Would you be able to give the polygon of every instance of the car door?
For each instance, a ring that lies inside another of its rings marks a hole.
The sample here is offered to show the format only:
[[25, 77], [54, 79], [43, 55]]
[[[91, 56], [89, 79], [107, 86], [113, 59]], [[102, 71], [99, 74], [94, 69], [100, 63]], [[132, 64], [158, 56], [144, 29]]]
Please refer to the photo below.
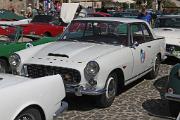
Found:
[[146, 63], [144, 67], [145, 67], [145, 71], [150, 69], [152, 67], [154, 59], [156, 55], [154, 51], [156, 51], [156, 50], [155, 46], [159, 45], [155, 42], [154, 43], [153, 37], [150, 31], [148, 26], [144, 23], [142, 23], [142, 28], [144, 39], [144, 43], [143, 43], [145, 47], [146, 51], [145, 62]]
[[142, 23], [133, 23], [130, 25], [131, 41], [132, 46], [131, 48], [134, 58], [134, 66], [132, 74], [133, 77], [137, 76], [145, 72], [147, 65], [148, 63], [149, 65], [149, 59], [148, 61], [147, 56], [149, 56], [149, 45], [150, 44], [146, 43], [144, 35], [143, 26], [142, 28]]

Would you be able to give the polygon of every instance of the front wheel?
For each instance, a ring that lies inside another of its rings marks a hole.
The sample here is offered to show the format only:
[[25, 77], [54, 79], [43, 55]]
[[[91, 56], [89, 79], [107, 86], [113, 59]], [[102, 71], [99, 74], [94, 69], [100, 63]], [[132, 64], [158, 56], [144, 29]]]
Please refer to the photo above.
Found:
[[106, 92], [103, 94], [99, 96], [98, 97], [96, 101], [97, 101], [97, 105], [100, 107], [105, 108], [111, 106], [111, 105], [113, 102], [117, 92], [117, 84], [118, 78], [116, 74], [115, 73], [111, 73], [108, 78], [107, 81], [106, 86], [105, 90], [106, 88]]
[[37, 109], [31, 108], [29, 109], [28, 109], [19, 114], [15, 119], [16, 120], [42, 120], [41, 114], [40, 113]]
[[158, 75], [159, 70], [160, 66], [160, 61], [161, 63], [160, 58], [160, 56], [157, 55], [155, 59], [155, 60], [152, 70], [147, 74], [147, 78], [151, 79], [155, 79]]

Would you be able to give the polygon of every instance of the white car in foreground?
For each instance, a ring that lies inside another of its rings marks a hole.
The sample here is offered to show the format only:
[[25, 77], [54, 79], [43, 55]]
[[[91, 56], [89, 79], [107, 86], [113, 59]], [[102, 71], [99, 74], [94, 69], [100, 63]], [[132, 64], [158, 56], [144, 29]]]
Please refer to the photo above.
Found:
[[0, 74], [0, 120], [51, 120], [55, 120], [58, 115], [64, 111], [67, 107], [67, 103], [63, 102], [62, 100], [65, 96], [65, 92], [64, 85], [62, 79], [60, 75], [56, 75], [50, 76], [34, 79], [27, 78], [19, 76], [16, 76], [8, 74]]
[[166, 15], [162, 16], [159, 16], [157, 19], [156, 24], [156, 28], [154, 30], [155, 34], [160, 36], [164, 36], [166, 41], [166, 46], [167, 56], [172, 56], [177, 58], [180, 59], [180, 15]]
[[28, 49], [20, 51], [10, 57], [9, 61], [13, 70], [13, 73], [31, 78], [37, 78], [50, 75], [57, 74], [61, 75], [65, 84], [66, 92], [74, 93], [77, 95], [96, 95], [97, 99], [98, 105], [102, 107], [107, 107], [111, 105], [117, 93], [122, 90], [123, 86], [128, 84], [147, 74], [148, 74], [150, 78], [155, 78], [158, 73], [160, 62], [164, 58], [165, 46], [164, 38], [158, 37], [154, 35], [149, 25], [145, 21], [136, 19], [103, 17], [89, 17], [87, 18], [80, 18], [73, 20], [64, 33], [60, 36], [59, 41], [42, 45]]

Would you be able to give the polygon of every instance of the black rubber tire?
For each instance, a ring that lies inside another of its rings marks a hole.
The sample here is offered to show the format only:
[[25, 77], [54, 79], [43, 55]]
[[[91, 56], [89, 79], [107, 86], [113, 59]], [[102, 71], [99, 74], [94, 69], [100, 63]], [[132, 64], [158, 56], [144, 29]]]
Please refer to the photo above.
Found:
[[[106, 92], [103, 94], [99, 96], [97, 96], [96, 101], [96, 102], [98, 106], [98, 107], [105, 108], [111, 106], [116, 96], [117, 92], [117, 84], [118, 78], [116, 73], [111, 73], [108, 77], [106, 84]], [[107, 96], [108, 92], [108, 88], [109, 89], [114, 89], [112, 96], [108, 98]], [[112, 85], [111, 88], [109, 88], [109, 85]], [[110, 81], [110, 82], [107, 81], [111, 80]]]
[[5, 60], [1, 59], [0, 60], [0, 73], [7, 73], [9, 71], [9, 67], [7, 62]]
[[51, 37], [51, 34], [48, 32], [46, 32], [42, 35], [45, 37]]
[[155, 79], [158, 75], [160, 66], [161, 60], [159, 55], [157, 55], [155, 61], [155, 63], [151, 71], [146, 75], [148, 79]]
[[171, 116], [173, 117], [177, 117], [180, 111], [180, 103], [175, 101], [169, 101], [171, 100], [168, 101], [169, 107], [169, 111]]
[[40, 114], [39, 110], [32, 108], [28, 108], [30, 109], [25, 110], [18, 115], [15, 119], [16, 120], [23, 120], [23, 118], [27, 118], [29, 120], [42, 120], [41, 114]]

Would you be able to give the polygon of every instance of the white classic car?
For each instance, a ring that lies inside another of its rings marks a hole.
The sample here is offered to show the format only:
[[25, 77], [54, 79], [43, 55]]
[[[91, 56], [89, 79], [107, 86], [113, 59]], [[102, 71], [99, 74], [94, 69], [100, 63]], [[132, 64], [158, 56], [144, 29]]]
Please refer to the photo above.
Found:
[[0, 120], [51, 120], [56, 119], [58, 115], [64, 111], [67, 107], [67, 103], [62, 101], [62, 100], [65, 96], [65, 92], [64, 85], [63, 81], [60, 75], [47, 76], [45, 77], [34, 79], [27, 78], [19, 76], [16, 76], [8, 74], [0, 74]]
[[150, 27], [145, 21], [136, 19], [103, 17], [89, 17], [87, 18], [80, 18], [73, 20], [64, 33], [60, 36], [59, 41], [42, 45], [28, 49], [20, 51], [10, 57], [9, 61], [14, 73], [20, 75], [32, 78], [36, 78], [56, 74], [61, 74], [62, 77], [65, 84], [66, 92], [74, 93], [77, 95], [97, 95], [97, 99], [98, 105], [102, 107], [107, 107], [111, 105], [117, 93], [122, 90], [123, 86], [128, 84], [147, 74], [147, 72], [150, 78], [155, 78], [158, 73], [160, 61], [164, 59], [165, 47], [165, 42], [164, 38], [155, 36]]
[[166, 51], [167, 51], [166, 53], [169, 58], [169, 56], [173, 57], [172, 56], [177, 58], [180, 59], [180, 15], [162, 15], [164, 16], [159, 16], [157, 19], [156, 24], [156, 28], [154, 30], [155, 34], [160, 36], [164, 36], [166, 41]]

